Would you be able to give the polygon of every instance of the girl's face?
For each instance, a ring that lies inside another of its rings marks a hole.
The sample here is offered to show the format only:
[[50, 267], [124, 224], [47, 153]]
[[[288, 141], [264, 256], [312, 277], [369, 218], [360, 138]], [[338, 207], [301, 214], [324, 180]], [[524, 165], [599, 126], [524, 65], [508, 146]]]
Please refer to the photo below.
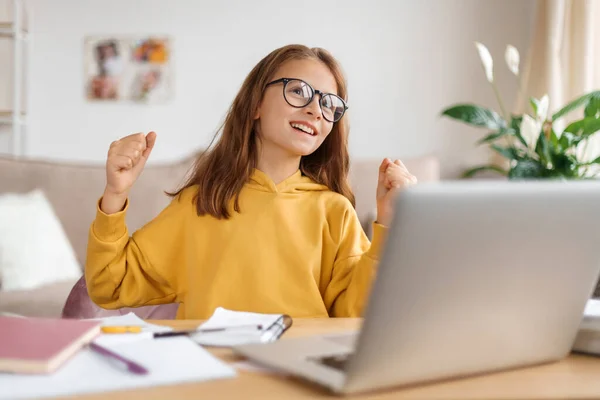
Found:
[[[333, 123], [324, 118], [320, 105], [320, 95], [315, 93], [311, 102], [303, 108], [293, 107], [288, 101], [297, 106], [301, 103], [300, 97], [305, 99], [310, 90], [299, 81], [292, 81], [285, 86], [285, 82], [273, 83], [266, 88], [256, 116], [258, 134], [262, 140], [262, 148], [269, 151], [276, 150], [283, 151], [288, 156], [299, 157], [308, 155], [314, 152], [323, 142], [332, 129]], [[319, 61], [307, 59], [290, 61], [282, 65], [275, 74], [271, 82], [284, 78], [297, 79], [309, 84], [314, 90], [329, 93], [337, 94], [337, 85], [334, 77], [326, 65]], [[284, 85], [286, 89], [286, 97], [284, 97]]]

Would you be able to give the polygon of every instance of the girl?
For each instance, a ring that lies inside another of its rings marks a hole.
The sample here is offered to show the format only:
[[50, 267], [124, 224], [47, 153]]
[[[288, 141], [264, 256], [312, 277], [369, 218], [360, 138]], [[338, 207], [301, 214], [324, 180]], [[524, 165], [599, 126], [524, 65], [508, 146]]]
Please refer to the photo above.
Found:
[[129, 237], [125, 221], [129, 191], [142, 170], [155, 144], [156, 133], [130, 135], [111, 144], [107, 161], [107, 184], [90, 231], [85, 274], [89, 294], [93, 301], [106, 309], [179, 302], [177, 318], [204, 319], [210, 317], [216, 307], [264, 313], [286, 313], [294, 317], [360, 317], [374, 274], [386, 227], [390, 221], [394, 196], [398, 190], [417, 181], [399, 161], [384, 160], [381, 165], [376, 196], [378, 215], [371, 244], [365, 236], [354, 209], [354, 198], [347, 181], [349, 158], [347, 146], [346, 84], [337, 61], [323, 49], [292, 45], [275, 50], [258, 63], [246, 78], [227, 115], [220, 139], [197, 159], [193, 173], [168, 206], [153, 220]]

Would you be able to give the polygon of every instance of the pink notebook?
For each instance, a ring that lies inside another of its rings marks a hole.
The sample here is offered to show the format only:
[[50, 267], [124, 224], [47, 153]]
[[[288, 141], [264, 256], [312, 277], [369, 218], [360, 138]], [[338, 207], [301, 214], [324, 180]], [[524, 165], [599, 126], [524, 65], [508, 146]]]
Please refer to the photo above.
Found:
[[101, 321], [66, 319], [0, 316], [0, 372], [27, 373], [49, 373], [54, 371], [81, 348], [89, 343], [100, 331]]

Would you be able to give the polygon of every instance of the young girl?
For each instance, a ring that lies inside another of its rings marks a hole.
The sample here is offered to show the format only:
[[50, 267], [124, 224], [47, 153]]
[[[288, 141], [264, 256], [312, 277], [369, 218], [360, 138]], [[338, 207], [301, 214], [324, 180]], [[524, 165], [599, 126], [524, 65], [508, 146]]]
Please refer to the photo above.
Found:
[[398, 190], [417, 181], [398, 160], [385, 159], [380, 166], [376, 196], [378, 215], [371, 244], [365, 236], [354, 209], [354, 198], [347, 180], [349, 161], [347, 145], [346, 84], [338, 63], [327, 51], [292, 45], [275, 50], [258, 63], [246, 78], [227, 115], [220, 139], [198, 158], [188, 182], [173, 195], [174, 199], [158, 216], [130, 237], [125, 222], [129, 190], [142, 171], [155, 143], [156, 133], [130, 135], [111, 144], [107, 161], [107, 184], [90, 231], [85, 274], [89, 293], [93, 301], [106, 309], [179, 302], [177, 318], [206, 319], [219, 306], [230, 309], [266, 313], [286, 313], [294, 317], [352, 317], [361, 315], [374, 275], [386, 228], [392, 217], [393, 198]]

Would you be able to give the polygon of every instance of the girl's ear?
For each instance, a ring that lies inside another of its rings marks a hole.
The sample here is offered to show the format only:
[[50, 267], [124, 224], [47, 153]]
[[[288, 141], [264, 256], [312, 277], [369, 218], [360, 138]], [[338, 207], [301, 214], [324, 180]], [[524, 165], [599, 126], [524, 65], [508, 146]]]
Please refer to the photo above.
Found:
[[257, 108], [257, 109], [253, 118], [254, 120], [258, 120], [260, 117], [260, 104]]

